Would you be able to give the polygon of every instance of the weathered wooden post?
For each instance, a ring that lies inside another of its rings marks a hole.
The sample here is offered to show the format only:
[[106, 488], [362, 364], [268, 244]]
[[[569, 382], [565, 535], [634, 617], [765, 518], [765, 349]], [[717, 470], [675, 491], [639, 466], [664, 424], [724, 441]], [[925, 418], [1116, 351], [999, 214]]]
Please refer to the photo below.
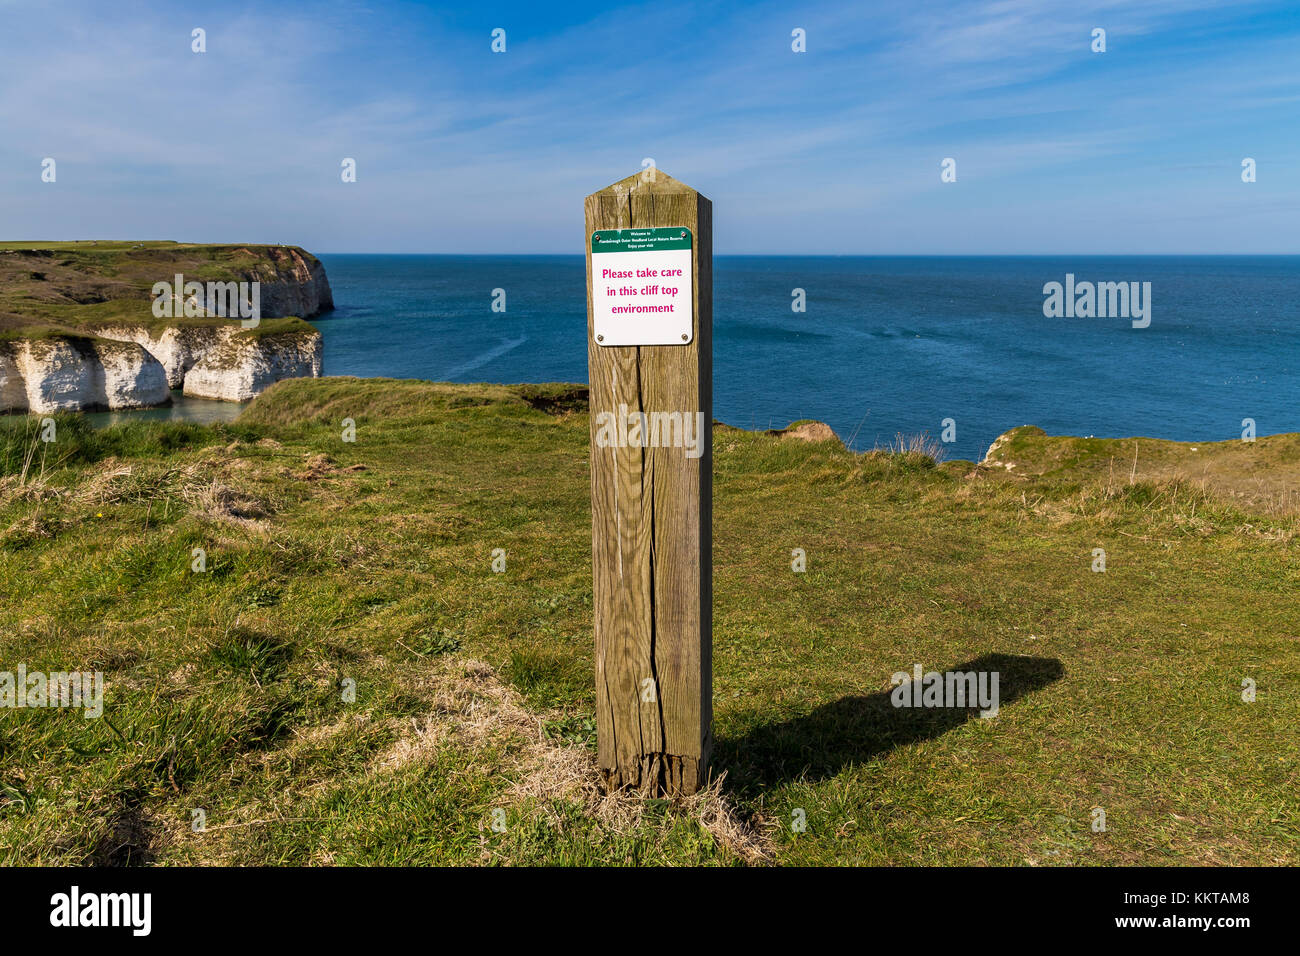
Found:
[[595, 657], [599, 765], [608, 788], [631, 787], [650, 795], [692, 794], [706, 781], [712, 738], [711, 633], [712, 263], [711, 202], [694, 190], [651, 167], [589, 196], [585, 200], [587, 257]]

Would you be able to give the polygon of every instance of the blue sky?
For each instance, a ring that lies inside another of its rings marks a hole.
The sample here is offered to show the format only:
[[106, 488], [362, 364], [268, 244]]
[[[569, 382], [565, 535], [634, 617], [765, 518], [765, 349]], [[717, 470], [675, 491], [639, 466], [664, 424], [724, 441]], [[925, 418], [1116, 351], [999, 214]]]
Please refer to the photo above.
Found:
[[[296, 243], [316, 252], [581, 252], [583, 195], [640, 169], [644, 157], [714, 200], [716, 252], [725, 254], [1300, 253], [1300, 4], [1289, 2], [1101, 2], [709, 3], [474, 3], [460, 8], [426, 3], [22, 3], [0, 0], [0, 239], [135, 238]], [[340, 182], [342, 158], [357, 159], [357, 183]], [[957, 183], [939, 181], [944, 157], [957, 159]], [[1258, 182], [1241, 183], [1242, 158], [1257, 160]], [[57, 183], [40, 182], [44, 157], [57, 160]], [[491, 53], [491, 30], [506, 29], [506, 53]], [[207, 31], [207, 53], [190, 51], [195, 26]], [[791, 52], [791, 30], [806, 30], [807, 53]], [[1090, 50], [1095, 26], [1107, 30], [1105, 54]]]

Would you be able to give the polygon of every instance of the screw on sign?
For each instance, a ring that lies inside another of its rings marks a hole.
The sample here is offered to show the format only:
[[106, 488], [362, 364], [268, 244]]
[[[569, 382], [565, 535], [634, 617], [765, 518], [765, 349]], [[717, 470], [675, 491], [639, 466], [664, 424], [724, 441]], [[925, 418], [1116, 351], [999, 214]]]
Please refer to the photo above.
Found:
[[635, 174], [585, 198], [588, 299], [588, 351], [590, 391], [593, 593], [597, 702], [598, 761], [606, 786], [659, 795], [693, 794], [707, 779], [712, 736], [711, 640], [712, 208], [708, 198], [660, 171], [651, 179]]

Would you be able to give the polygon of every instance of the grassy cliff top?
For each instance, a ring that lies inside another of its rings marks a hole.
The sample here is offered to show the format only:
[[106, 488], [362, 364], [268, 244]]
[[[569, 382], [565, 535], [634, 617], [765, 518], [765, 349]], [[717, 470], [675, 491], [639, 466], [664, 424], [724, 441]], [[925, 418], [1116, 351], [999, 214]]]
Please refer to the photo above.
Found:
[[[727, 777], [716, 791], [689, 803], [600, 798], [594, 786], [588, 411], [582, 386], [475, 386], [323, 377], [282, 381], [258, 397], [234, 426], [140, 423], [91, 432], [79, 417], [58, 417], [58, 442], [37, 444], [34, 419], [0, 424], [0, 668], [102, 669], [108, 686], [103, 720], [45, 710], [13, 711], [0, 720], [0, 863], [479, 864], [483, 863], [1258, 864], [1300, 864], [1297, 722], [1300, 717], [1300, 516], [1277, 500], [1235, 498], [1192, 462], [1256, 454], [1260, 482], [1300, 436], [1263, 437], [1252, 450], [1141, 441], [1134, 470], [1132, 441], [1068, 440], [1019, 429], [1009, 447], [1017, 468], [934, 461], [918, 453], [850, 453], [838, 443], [714, 428], [714, 771]], [[928, 671], [995, 669], [1002, 675], [1000, 714], [892, 708], [890, 675], [919, 663]], [[208, 833], [190, 830], [192, 808], [206, 809]], [[793, 548], [806, 550], [807, 571], [791, 570]], [[493, 549], [506, 551], [506, 572], [492, 573]], [[1106, 832], [1093, 832], [1094, 807], [1106, 810]], [[206, 571], [193, 572], [194, 548], [205, 549]], [[1241, 698], [1245, 678], [1258, 685], [1253, 703]]]
[[[270, 281], [288, 277], [301, 261], [313, 268], [319, 260], [299, 247], [240, 244], [198, 244], [157, 241], [140, 242], [106, 240], [69, 242], [0, 242], [0, 339], [29, 338], [85, 334], [89, 330], [105, 326], [143, 327], [156, 331], [166, 327], [219, 324], [230, 320], [211, 318], [156, 318], [151, 309], [151, 288], [159, 281], [173, 282], [178, 272], [188, 281]], [[264, 319], [259, 334], [305, 330], [305, 324], [296, 319]]]
[[1130, 483], [1138, 478], [1148, 482], [1188, 482], [1248, 509], [1266, 514], [1295, 515], [1300, 509], [1300, 434], [1283, 434], [1259, 437], [1256, 441], [1179, 442], [1139, 437], [1112, 439], [1051, 436], [1033, 425], [1009, 430], [994, 443], [984, 464], [1003, 469], [1016, 480], [1051, 485], [1063, 489], [1077, 488], [1103, 474], [1111, 484]]

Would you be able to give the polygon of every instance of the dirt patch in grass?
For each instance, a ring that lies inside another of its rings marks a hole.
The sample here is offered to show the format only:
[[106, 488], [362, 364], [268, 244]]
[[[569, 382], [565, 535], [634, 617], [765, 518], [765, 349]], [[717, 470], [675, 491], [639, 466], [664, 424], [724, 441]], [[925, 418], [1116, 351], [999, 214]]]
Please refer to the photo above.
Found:
[[589, 389], [585, 386], [520, 386], [518, 390], [520, 396], [526, 404], [535, 409], [551, 415], [561, 416], [574, 412], [586, 411], [589, 406]]
[[830, 426], [823, 422], [811, 420], [807, 420], [793, 423], [784, 429], [772, 430], [765, 433], [779, 438], [812, 442], [831, 441], [839, 441], [838, 437]]
[[91, 864], [98, 867], [117, 867], [149, 865], [155, 862], [156, 855], [154, 848], [157, 836], [156, 829], [153, 822], [144, 810], [138, 796], [129, 796], [124, 799], [122, 807], [111, 819], [105, 832], [96, 845], [91, 855]]

